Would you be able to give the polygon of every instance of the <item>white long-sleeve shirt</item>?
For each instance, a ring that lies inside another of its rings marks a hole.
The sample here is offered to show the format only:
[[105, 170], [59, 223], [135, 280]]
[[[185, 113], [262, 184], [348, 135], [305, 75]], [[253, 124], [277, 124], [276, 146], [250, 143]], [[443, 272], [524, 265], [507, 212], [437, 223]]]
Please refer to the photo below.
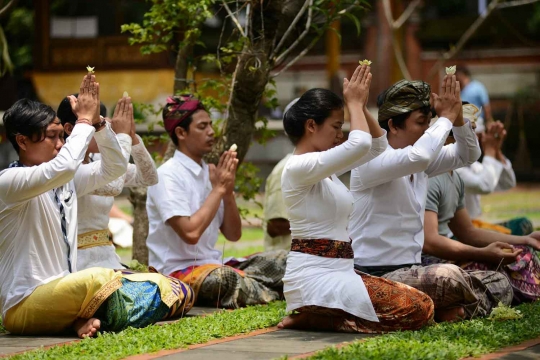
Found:
[[[293, 239], [328, 239], [349, 242], [349, 233], [347, 229], [350, 214], [352, 209], [353, 199], [349, 191], [335, 174], [345, 172], [379, 155], [387, 147], [386, 136], [372, 140], [370, 134], [358, 130], [350, 131], [348, 140], [342, 144], [324, 152], [314, 152], [301, 155], [294, 155], [288, 160], [282, 175], [282, 191], [289, 219]], [[355, 316], [372, 321], [378, 321], [370, 299], [362, 279], [354, 271], [353, 259], [342, 259], [328, 258], [292, 251], [288, 254], [286, 272], [284, 278], [284, 293], [287, 303], [287, 312], [309, 305], [341, 309]]]
[[[421, 263], [421, 252], [424, 242], [424, 214], [429, 178], [472, 163], [478, 159], [480, 152], [476, 136], [469, 122], [460, 127], [452, 127], [452, 123], [447, 118], [439, 118], [420, 138], [414, 145], [401, 149], [393, 149], [389, 145], [382, 155], [353, 170], [351, 176], [351, 191], [354, 197], [354, 208], [349, 226], [355, 255], [355, 264], [362, 266], [381, 266], [411, 264]], [[451, 128], [456, 140], [455, 144], [443, 146]]]
[[471, 218], [475, 219], [480, 217], [482, 213], [480, 202], [480, 195], [485, 194], [489, 194], [495, 191], [501, 191], [510, 189], [516, 186], [516, 178], [510, 161], [505, 158], [506, 165], [490, 156], [484, 156], [482, 162], [476, 162], [469, 166], [455, 170], [459, 174], [465, 185], [465, 206]]
[[[0, 308], [4, 317], [9, 309], [31, 294], [34, 288], [69, 274], [69, 262], [72, 272], [76, 272], [77, 254], [76, 248], [77, 230], [77, 195], [88, 193], [121, 176], [126, 170], [126, 163], [116, 136], [109, 126], [96, 133], [94, 127], [84, 124], [77, 124], [65, 144], [54, 159], [38, 166], [9, 168], [0, 172], [0, 272], [2, 279], [0, 286]], [[92, 136], [94, 136], [102, 155], [102, 161], [86, 165], [81, 165]], [[64, 209], [66, 224], [67, 244], [62, 231], [60, 210], [55, 198], [56, 191]]]
[[[107, 229], [109, 222], [109, 214], [114, 202], [114, 197], [122, 192], [124, 187], [150, 186], [158, 183], [158, 177], [156, 167], [151, 155], [147, 151], [139, 136], [139, 144], [132, 146], [132, 138], [126, 134], [118, 134], [117, 137], [123, 152], [128, 169], [124, 175], [89, 194], [79, 197], [78, 216], [78, 234]], [[119, 269], [123, 267], [113, 245], [106, 245], [78, 250], [77, 270], [83, 270], [92, 267], [101, 267]], [[129, 164], [130, 154], [133, 158], [134, 164]], [[101, 158], [100, 154], [95, 154], [94, 160]]]

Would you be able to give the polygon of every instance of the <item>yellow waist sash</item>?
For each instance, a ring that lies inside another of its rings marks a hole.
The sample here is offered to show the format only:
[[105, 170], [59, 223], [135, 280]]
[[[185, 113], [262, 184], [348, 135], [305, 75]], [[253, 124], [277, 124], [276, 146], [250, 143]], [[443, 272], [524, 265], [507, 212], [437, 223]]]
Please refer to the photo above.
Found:
[[112, 242], [109, 237], [109, 230], [105, 229], [105, 230], [92, 231], [78, 235], [77, 248], [80, 249], [86, 249], [99, 246], [105, 246], [112, 245]]

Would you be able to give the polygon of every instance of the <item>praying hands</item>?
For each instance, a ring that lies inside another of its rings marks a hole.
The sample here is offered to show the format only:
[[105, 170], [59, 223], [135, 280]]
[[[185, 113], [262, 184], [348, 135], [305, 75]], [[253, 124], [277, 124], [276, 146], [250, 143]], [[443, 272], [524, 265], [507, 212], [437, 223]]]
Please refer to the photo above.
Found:
[[95, 75], [87, 74], [83, 79], [80, 88], [78, 97], [71, 95], [68, 96], [73, 112], [77, 117], [77, 122], [84, 122], [90, 125], [96, 125], [101, 122], [99, 110], [100, 110], [99, 85], [95, 80]]
[[432, 101], [436, 114], [440, 117], [448, 118], [455, 126], [459, 126], [463, 125], [462, 104], [460, 94], [461, 89], [455, 75], [446, 75], [443, 80], [440, 96], [432, 92]]

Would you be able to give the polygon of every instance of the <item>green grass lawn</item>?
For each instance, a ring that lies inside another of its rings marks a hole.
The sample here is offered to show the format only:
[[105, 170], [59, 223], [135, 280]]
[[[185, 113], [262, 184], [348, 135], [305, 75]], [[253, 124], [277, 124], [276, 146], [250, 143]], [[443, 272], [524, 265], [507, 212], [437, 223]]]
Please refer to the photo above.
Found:
[[517, 217], [528, 217], [533, 223], [536, 229], [540, 227], [540, 187], [526, 184], [505, 192], [499, 192], [488, 195], [482, 197], [481, 201], [483, 213], [482, 218], [485, 220], [494, 222], [506, 220]]
[[313, 360], [356, 359], [378, 359], [407, 360], [436, 359], [455, 360], [471, 356], [478, 356], [540, 336], [540, 302], [532, 304], [524, 304], [517, 307], [523, 313], [523, 318], [518, 320], [494, 321], [487, 319], [479, 319], [454, 323], [443, 323], [432, 326], [419, 331], [410, 331], [386, 335], [352, 343], [339, 349], [332, 347], [324, 350], [309, 358]]
[[244, 333], [277, 325], [285, 314], [285, 302], [276, 302], [263, 306], [256, 306], [230, 311], [224, 311], [203, 317], [186, 317], [174, 323], [160, 326], [155, 325], [140, 329], [131, 328], [118, 333], [104, 333], [93, 339], [86, 339], [74, 344], [30, 351], [23, 354], [9, 357], [16, 360], [31, 359], [96, 359], [105, 357], [109, 360], [121, 359], [133, 355], [156, 352], [160, 350], [183, 348], [189, 345], [204, 343], [212, 340]]

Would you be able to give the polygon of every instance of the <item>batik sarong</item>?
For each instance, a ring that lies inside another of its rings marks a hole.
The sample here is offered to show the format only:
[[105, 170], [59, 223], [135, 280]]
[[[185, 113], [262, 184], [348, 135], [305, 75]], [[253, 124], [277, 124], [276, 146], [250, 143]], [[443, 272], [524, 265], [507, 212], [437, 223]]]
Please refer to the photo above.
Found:
[[365, 285], [379, 322], [375, 322], [363, 319], [350, 314], [340, 309], [334, 309], [317, 306], [305, 306], [296, 310], [300, 313], [308, 312], [328, 317], [332, 330], [337, 332], [358, 333], [383, 333], [407, 330], [417, 330], [433, 322], [434, 312], [434, 305], [432, 300], [425, 294], [407, 285], [362, 273], [357, 271]]
[[414, 266], [402, 268], [382, 275], [387, 279], [406, 284], [427, 294], [434, 302], [435, 310], [439, 310], [461, 307], [465, 310], [465, 318], [481, 317], [489, 315], [491, 311], [500, 302], [508, 306], [512, 303], [513, 292], [507, 277], [499, 272], [491, 271], [466, 271], [453, 264], [433, 264], [426, 266]]
[[28, 296], [8, 311], [3, 321], [7, 330], [14, 334], [25, 335], [55, 334], [69, 331], [75, 321], [81, 319], [99, 318], [103, 326], [102, 330], [118, 331], [130, 327], [143, 327], [165, 318], [187, 312], [192, 307], [194, 298], [191, 288], [176, 279], [166, 277], [160, 274], [123, 272], [102, 268], [90, 268], [63, 277], [38, 287]]
[[[434, 311], [433, 301], [425, 294], [407, 285], [370, 275], [356, 270], [356, 272], [361, 277], [379, 321], [375, 322], [360, 318], [339, 309], [310, 305], [301, 307], [295, 310], [300, 313], [311, 313], [325, 316], [324, 320], [319, 318], [313, 321], [319, 322], [323, 321], [334, 331], [356, 333], [382, 333], [403, 330], [417, 330], [433, 321]], [[327, 239], [293, 239], [291, 251], [299, 252], [322, 257], [346, 259], [354, 259], [354, 253], [350, 242], [338, 241]], [[318, 324], [314, 323], [312, 327], [317, 328]]]
[[457, 263], [460, 267], [466, 270], [498, 270], [507, 275], [514, 292], [514, 304], [533, 301], [540, 299], [540, 252], [531, 247], [520, 245], [514, 245], [514, 248], [523, 250], [517, 257], [515, 262], [507, 265], [502, 265], [499, 267], [495, 264], [491, 264], [475, 262], [471, 262]]
[[226, 308], [237, 308], [249, 305], [263, 304], [283, 298], [282, 292], [283, 286], [282, 280], [285, 271], [287, 251], [281, 250], [265, 252], [248, 257], [246, 261], [224, 264], [223, 266], [218, 264], [210, 264], [198, 266], [194, 266], [174, 272], [171, 276], [179, 279], [192, 287], [195, 293], [196, 303], [202, 305], [216, 306]]

